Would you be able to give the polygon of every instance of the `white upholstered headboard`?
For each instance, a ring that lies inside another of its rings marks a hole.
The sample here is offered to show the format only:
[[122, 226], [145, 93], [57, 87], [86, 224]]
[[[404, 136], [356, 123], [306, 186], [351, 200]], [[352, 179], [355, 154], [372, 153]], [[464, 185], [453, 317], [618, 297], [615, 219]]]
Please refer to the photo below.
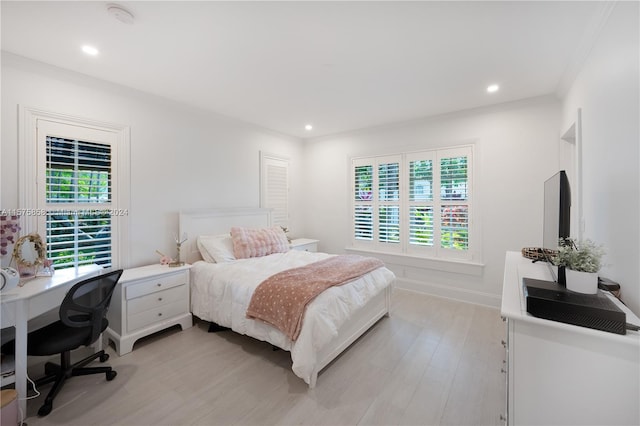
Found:
[[180, 235], [186, 234], [188, 239], [181, 247], [180, 260], [184, 262], [191, 263], [202, 259], [196, 244], [196, 240], [199, 235], [217, 235], [230, 232], [231, 227], [236, 226], [252, 228], [262, 228], [271, 226], [271, 209], [257, 208], [228, 208], [224, 209], [201, 209], [180, 211], [179, 222]]

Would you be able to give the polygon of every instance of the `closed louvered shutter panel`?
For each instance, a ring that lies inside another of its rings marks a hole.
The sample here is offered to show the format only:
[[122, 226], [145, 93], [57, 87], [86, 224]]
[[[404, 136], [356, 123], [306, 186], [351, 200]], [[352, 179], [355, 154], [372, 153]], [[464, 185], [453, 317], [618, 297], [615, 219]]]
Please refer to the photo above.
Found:
[[288, 229], [289, 217], [289, 162], [285, 159], [270, 156], [261, 154], [261, 207], [272, 209], [271, 216], [273, 225], [277, 225]]
[[382, 243], [389, 243], [398, 244], [400, 241], [400, 162], [380, 162], [377, 167], [378, 173], [378, 222], [379, 226], [378, 241]]

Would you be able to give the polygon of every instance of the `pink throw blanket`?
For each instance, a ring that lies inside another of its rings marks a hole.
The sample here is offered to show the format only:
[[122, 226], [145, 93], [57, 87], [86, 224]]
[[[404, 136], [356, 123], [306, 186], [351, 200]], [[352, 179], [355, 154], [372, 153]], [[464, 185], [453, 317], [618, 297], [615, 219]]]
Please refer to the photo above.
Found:
[[356, 255], [339, 255], [304, 266], [283, 271], [268, 278], [257, 287], [253, 295], [246, 313], [247, 318], [261, 320], [277, 328], [293, 341], [297, 339], [301, 329], [303, 316], [308, 304], [323, 291], [331, 287], [345, 284], [384, 265], [380, 260]]

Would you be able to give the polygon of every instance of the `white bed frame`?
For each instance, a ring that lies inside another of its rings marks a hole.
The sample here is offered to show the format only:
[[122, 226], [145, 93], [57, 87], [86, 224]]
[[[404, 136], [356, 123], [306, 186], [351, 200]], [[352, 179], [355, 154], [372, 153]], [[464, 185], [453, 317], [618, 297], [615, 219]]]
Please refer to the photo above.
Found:
[[[197, 235], [214, 235], [228, 233], [232, 226], [259, 228], [271, 226], [271, 210], [256, 208], [233, 208], [229, 209], [204, 209], [181, 211], [179, 221], [180, 235], [187, 234], [188, 240], [182, 244], [180, 260], [188, 263], [192, 263], [202, 259], [197, 247], [196, 241]], [[389, 286], [356, 312], [351, 319], [340, 328], [336, 337], [317, 353], [317, 362], [314, 368], [309, 387], [314, 388], [316, 384], [318, 373], [363, 334], [381, 318], [389, 315], [390, 306], [391, 286]]]

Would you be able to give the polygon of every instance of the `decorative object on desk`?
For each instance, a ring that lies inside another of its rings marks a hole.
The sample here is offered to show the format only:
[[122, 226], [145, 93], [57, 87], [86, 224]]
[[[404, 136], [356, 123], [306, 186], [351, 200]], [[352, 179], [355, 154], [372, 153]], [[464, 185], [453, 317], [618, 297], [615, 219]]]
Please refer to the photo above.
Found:
[[21, 228], [19, 222], [20, 218], [16, 215], [0, 215], [0, 255], [4, 256], [10, 252], [9, 245], [16, 243], [15, 238]]
[[9, 267], [0, 269], [0, 292], [4, 291], [8, 291], [16, 287], [19, 283], [19, 273], [14, 268]]
[[181, 237], [180, 236], [179, 238], [177, 234], [174, 234], [174, 238], [176, 242], [177, 250], [177, 255], [176, 260], [173, 261], [169, 263], [169, 267], [174, 267], [183, 266], [184, 264], [185, 263], [180, 261], [180, 255], [181, 245], [188, 239], [186, 233], [183, 233]]
[[167, 265], [171, 264], [174, 260], [168, 256], [167, 256], [159, 251], [160, 250], [156, 250], [156, 253], [161, 256], [160, 260], [160, 264], [163, 265]]
[[38, 276], [53, 276], [55, 271], [54, 266], [53, 260], [51, 259], [45, 259], [43, 262], [43, 266], [42, 270], [38, 273]]
[[603, 246], [597, 244], [590, 240], [576, 241], [572, 239], [560, 240], [560, 244], [557, 254], [551, 259], [556, 266], [565, 266], [566, 282], [567, 289], [572, 291], [589, 294], [596, 294], [598, 287], [598, 272], [602, 265], [602, 258], [605, 252]]
[[16, 261], [17, 266], [21, 279], [25, 279], [34, 278], [38, 271], [39, 266], [43, 264], [46, 258], [44, 245], [41, 238], [38, 234], [33, 233], [22, 237], [17, 240], [14, 246], [13, 253], [13, 257]]

